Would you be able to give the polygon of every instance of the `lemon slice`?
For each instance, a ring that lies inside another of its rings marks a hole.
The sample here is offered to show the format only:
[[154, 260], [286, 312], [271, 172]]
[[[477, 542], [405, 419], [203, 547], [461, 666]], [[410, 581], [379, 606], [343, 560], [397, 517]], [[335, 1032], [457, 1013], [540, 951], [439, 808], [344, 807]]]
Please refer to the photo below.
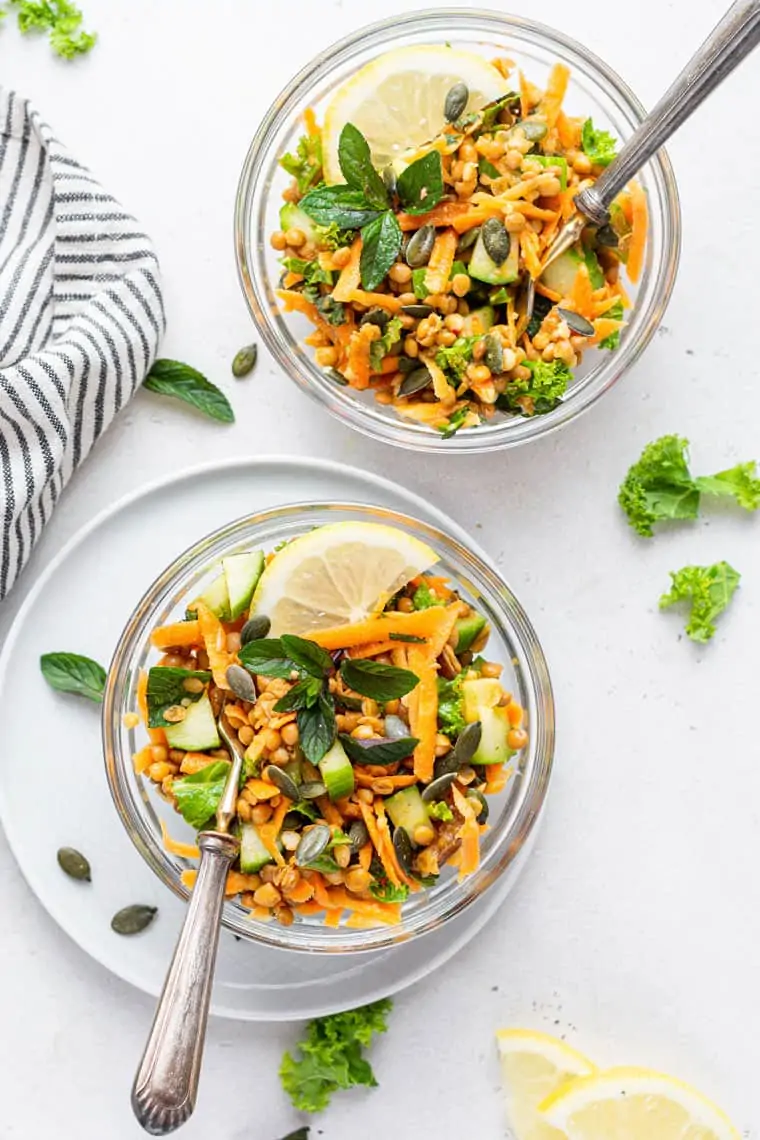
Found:
[[673, 1078], [645, 1069], [621, 1067], [601, 1072], [572, 1081], [549, 1096], [541, 1105], [541, 1113], [549, 1123], [562, 1130], [570, 1140], [740, 1140], [740, 1134], [722, 1112], [695, 1089]]
[[288, 633], [308, 636], [310, 632], [349, 622], [356, 622], [383, 608], [389, 597], [439, 559], [431, 547], [403, 531], [385, 525], [357, 522], [342, 522], [319, 527], [287, 544], [271, 561], [260, 578], [252, 604], [252, 612], [266, 613], [272, 622], [270, 636], [275, 637]]
[[545, 1121], [537, 1111], [541, 1102], [569, 1079], [594, 1073], [596, 1068], [585, 1056], [554, 1037], [535, 1031], [519, 1029], [497, 1031], [496, 1037], [507, 1104], [508, 1121], [515, 1140], [564, 1140], [564, 1135]]
[[323, 131], [323, 169], [327, 183], [344, 182], [338, 160], [338, 144], [341, 130], [349, 122], [358, 128], [368, 141], [375, 167], [381, 171], [406, 151], [418, 148], [441, 133], [445, 123], [444, 106], [446, 95], [453, 85], [461, 81], [466, 83], [470, 93], [466, 112], [478, 109], [507, 93], [510, 88], [501, 73], [484, 58], [472, 52], [436, 45], [424, 45], [399, 49], [383, 54], [362, 68], [337, 91], [326, 110]]

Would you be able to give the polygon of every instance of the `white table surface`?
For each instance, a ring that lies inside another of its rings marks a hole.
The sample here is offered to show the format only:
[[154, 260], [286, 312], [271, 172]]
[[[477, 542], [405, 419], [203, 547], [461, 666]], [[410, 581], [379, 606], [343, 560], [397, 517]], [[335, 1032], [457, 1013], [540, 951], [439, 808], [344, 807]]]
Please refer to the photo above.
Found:
[[[188, 360], [228, 390], [238, 414], [236, 426], [224, 428], [147, 393], [138, 395], [70, 485], [21, 583], [0, 611], [1, 635], [37, 573], [82, 523], [136, 485], [197, 461], [236, 454], [285, 452], [335, 458], [398, 478], [469, 526], [498, 563], [535, 619], [553, 670], [558, 702], [559, 742], [553, 796], [533, 860], [510, 902], [476, 942], [430, 981], [398, 999], [390, 1032], [372, 1052], [381, 1089], [340, 1095], [312, 1132], [329, 1140], [417, 1136], [498, 1138], [504, 1133], [492, 1033], [500, 1025], [526, 1025], [558, 1032], [603, 1063], [646, 1063], [694, 1081], [727, 1109], [747, 1136], [760, 1135], [757, 948], [760, 943], [760, 768], [754, 723], [760, 662], [760, 520], [714, 509], [701, 521], [643, 543], [626, 526], [614, 500], [620, 478], [646, 442], [670, 430], [690, 437], [695, 468], [704, 473], [760, 454], [760, 369], [757, 348], [757, 226], [746, 206], [760, 188], [760, 148], [747, 111], [760, 99], [760, 56], [744, 64], [670, 147], [683, 200], [685, 249], [666, 323], [633, 373], [588, 415], [542, 443], [478, 459], [424, 458], [369, 442], [329, 419], [277, 373], [264, 352], [254, 377], [237, 384], [228, 373], [230, 356], [250, 337], [250, 319], [236, 280], [232, 247], [232, 209], [239, 167], [257, 120], [286, 80], [319, 48], [364, 23], [407, 7], [403, 0], [215, 0], [82, 0], [100, 41], [91, 56], [71, 66], [52, 58], [45, 43], [21, 40], [9, 17], [0, 36], [1, 80], [30, 97], [66, 143], [142, 221], [156, 241], [164, 272], [169, 325], [162, 354]], [[139, 1134], [127, 1094], [152, 1012], [152, 1001], [106, 974], [58, 930], [30, 893], [0, 835], [0, 1136], [20, 1140], [134, 1140]], [[537, 0], [530, 15], [577, 34], [618, 69], [649, 105], [721, 14], [723, 0], [641, 0], [635, 10], [603, 0]], [[299, 1123], [277, 1084], [277, 1063], [297, 1028], [218, 1022], [211, 1024], [199, 1107], [183, 1136], [216, 1140], [276, 1140]], [[656, 611], [671, 568], [726, 558], [743, 573], [743, 585], [712, 644], [700, 650], [679, 636], [679, 617]]]

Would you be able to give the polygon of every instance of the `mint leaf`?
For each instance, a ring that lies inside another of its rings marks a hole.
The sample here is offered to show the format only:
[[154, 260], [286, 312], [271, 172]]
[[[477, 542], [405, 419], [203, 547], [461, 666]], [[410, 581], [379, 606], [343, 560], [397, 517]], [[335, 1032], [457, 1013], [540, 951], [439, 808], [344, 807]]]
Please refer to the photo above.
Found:
[[436, 150], [432, 150], [405, 168], [398, 178], [397, 185], [397, 192], [402, 205], [406, 212], [413, 215], [427, 213], [439, 203], [444, 194], [444, 187], [441, 154]]
[[98, 703], [102, 701], [106, 679], [106, 671], [102, 666], [88, 657], [66, 652], [53, 652], [41, 656], [40, 661], [41, 672], [50, 686], [58, 691], [78, 694]]
[[389, 270], [395, 262], [401, 248], [402, 234], [396, 217], [389, 209], [362, 227], [362, 248], [360, 262], [360, 269], [362, 285], [365, 290], [372, 291], [380, 285]]
[[148, 714], [148, 726], [152, 728], [169, 726], [170, 722], [166, 721], [163, 714], [167, 708], [180, 704], [184, 700], [197, 701], [203, 694], [203, 689], [197, 692], [189, 692], [184, 686], [185, 681], [192, 678], [208, 683], [211, 679], [212, 672], [162, 666], [154, 666], [149, 670], [146, 695]]
[[331, 655], [324, 649], [314, 642], [294, 635], [283, 634], [280, 641], [286, 656], [313, 677], [321, 679], [333, 669], [333, 661]]
[[740, 581], [740, 574], [724, 561], [710, 566], [688, 566], [671, 573], [672, 584], [670, 591], [661, 597], [659, 604], [663, 609], [679, 602], [687, 602], [690, 606], [689, 617], [685, 631], [692, 640], [702, 643], [709, 641], [716, 631], [715, 620], [729, 604]]
[[354, 659], [345, 658], [341, 665], [341, 677], [348, 688], [362, 695], [381, 702], [398, 699], [413, 690], [418, 683], [418, 677], [412, 671], [387, 665], [368, 659]]
[[201, 829], [215, 814], [224, 789], [230, 765], [228, 761], [221, 760], [210, 764], [195, 773], [173, 781], [172, 792], [176, 799], [178, 809], [186, 821], [197, 830]]
[[310, 707], [299, 709], [297, 716], [300, 746], [305, 756], [312, 764], [317, 765], [333, 744], [336, 736], [334, 699], [322, 690], [315, 704]]
[[149, 373], [143, 382], [143, 386], [150, 391], [179, 399], [191, 405], [204, 414], [220, 422], [233, 423], [235, 418], [231, 405], [222, 391], [209, 381], [199, 372], [187, 364], [169, 359], [160, 359], [155, 361]]
[[308, 677], [300, 680], [282, 697], [277, 701], [273, 708], [273, 712], [286, 712], [310, 708], [316, 703], [322, 689], [322, 682], [313, 677]]
[[358, 740], [347, 734], [339, 733], [339, 739], [350, 759], [356, 763], [367, 765], [388, 765], [396, 763], [412, 755], [416, 746], [419, 742], [417, 738], [407, 737], [395, 740]]
[[349, 187], [360, 191], [369, 205], [382, 210], [388, 207], [388, 192], [383, 180], [372, 164], [370, 148], [362, 133], [352, 123], [346, 123], [341, 132], [339, 140], [339, 162], [341, 171]]
[[381, 211], [371, 205], [359, 190], [342, 185], [322, 186], [310, 191], [300, 202], [299, 206], [310, 217], [320, 225], [329, 226], [334, 223], [344, 229], [358, 229], [377, 218]]
[[594, 165], [607, 166], [615, 159], [617, 142], [609, 132], [595, 129], [591, 117], [584, 122], [582, 129], [581, 145], [584, 152]]
[[267, 639], [252, 640], [239, 650], [238, 655], [240, 662], [250, 673], [285, 679], [289, 679], [292, 672], [296, 669], [296, 665], [287, 655], [282, 643], [281, 639]]

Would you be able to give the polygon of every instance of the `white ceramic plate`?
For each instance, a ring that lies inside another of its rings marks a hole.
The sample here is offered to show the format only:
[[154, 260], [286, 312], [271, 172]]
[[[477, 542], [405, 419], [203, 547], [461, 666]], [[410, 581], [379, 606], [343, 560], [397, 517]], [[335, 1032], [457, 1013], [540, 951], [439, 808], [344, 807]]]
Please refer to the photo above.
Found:
[[[39, 656], [51, 651], [81, 652], [107, 665], [126, 620], [151, 582], [181, 551], [228, 520], [278, 505], [307, 500], [364, 502], [402, 511], [437, 524], [475, 549], [473, 542], [456, 524], [415, 495], [390, 482], [346, 466], [310, 460], [269, 458], [237, 460], [195, 468], [141, 490], [97, 517], [65, 547], [42, 574], [20, 609], [0, 657], [0, 819], [22, 872], [47, 911], [74, 941], [113, 973], [154, 996], [159, 993], [184, 913], [184, 905], [151, 874], [123, 829], [110, 798], [101, 752], [99, 708], [85, 700], [52, 691], [40, 677]], [[436, 969], [471, 939], [501, 904], [505, 891], [498, 888], [439, 930], [406, 945], [349, 959], [276, 950], [241, 942], [222, 930], [212, 1007], [216, 1015], [246, 1020], [287, 1020], [311, 1017], [356, 1006], [402, 989]], [[143, 934], [127, 938], [110, 931], [110, 918], [120, 907], [137, 902], [158, 906], [158, 916]], [[93, 882], [87, 885], [68, 879], [57, 866], [56, 850], [65, 844], [83, 851], [93, 866]]]

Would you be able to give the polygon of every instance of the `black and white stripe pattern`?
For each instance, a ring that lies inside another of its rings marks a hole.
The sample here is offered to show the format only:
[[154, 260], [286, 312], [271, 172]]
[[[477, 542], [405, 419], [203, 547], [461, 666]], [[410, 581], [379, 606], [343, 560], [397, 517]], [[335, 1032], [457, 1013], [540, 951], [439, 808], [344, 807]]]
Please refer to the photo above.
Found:
[[151, 243], [135, 221], [65, 149], [24, 99], [0, 88], [0, 600], [5, 596], [16, 579], [70, 475], [142, 381], [153, 362], [165, 324], [158, 264]]

